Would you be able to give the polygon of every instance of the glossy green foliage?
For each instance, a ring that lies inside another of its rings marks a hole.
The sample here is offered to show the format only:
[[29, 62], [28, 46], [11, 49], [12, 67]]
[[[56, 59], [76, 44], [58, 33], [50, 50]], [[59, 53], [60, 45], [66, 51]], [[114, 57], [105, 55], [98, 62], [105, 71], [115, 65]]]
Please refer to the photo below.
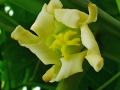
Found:
[[[56, 90], [54, 89], [61, 90], [120, 90], [120, 20], [120, 9], [119, 11], [120, 5], [120, 1], [118, 0], [91, 0], [93, 2], [100, 8], [98, 13], [99, 13], [97, 22], [92, 24], [88, 24], [93, 31], [99, 44], [102, 56], [104, 57], [105, 63], [105, 64], [102, 70], [98, 73], [93, 70], [90, 66], [86, 60], [83, 65], [84, 69], [84, 73], [79, 73], [68, 78], [58, 83], [47, 83], [43, 82], [42, 78], [41, 78], [47, 69], [51, 67], [52, 66], [44, 66], [42, 62], [33, 54], [27, 49], [22, 47], [15, 41], [11, 39], [10, 35], [11, 33], [17, 25], [21, 25], [28, 29], [30, 28], [36, 18], [37, 15], [41, 9], [44, 3], [48, 3], [49, 0], [0, 0], [0, 73], [1, 89], [4, 90], [20, 90], [24, 87], [22, 86], [27, 86], [28, 90], [30, 90], [34, 87], [39, 86], [41, 87], [41, 90]], [[89, 0], [61, 0], [65, 8], [71, 8], [80, 9], [81, 11], [85, 11], [87, 14], [87, 6], [86, 4]], [[10, 6], [11, 10], [15, 11], [14, 12], [13, 16], [9, 16], [10, 11], [6, 12], [4, 10], [6, 6]], [[104, 10], [105, 12], [102, 11]]]

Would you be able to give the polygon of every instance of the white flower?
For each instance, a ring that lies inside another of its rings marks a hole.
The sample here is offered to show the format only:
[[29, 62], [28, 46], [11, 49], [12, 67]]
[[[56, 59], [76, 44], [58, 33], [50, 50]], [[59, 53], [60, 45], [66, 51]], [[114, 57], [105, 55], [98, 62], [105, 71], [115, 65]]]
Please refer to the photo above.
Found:
[[88, 7], [89, 11], [89, 15], [83, 12], [76, 9], [64, 9], [62, 3], [58, 0], [51, 0], [48, 5], [44, 3], [44, 5], [36, 20], [32, 26], [31, 28], [37, 35], [32, 34], [21, 26], [20, 25], [16, 27], [16, 29], [12, 32], [11, 37], [19, 42], [20, 45], [25, 47], [29, 49], [46, 65], [50, 64], [54, 64], [53, 65], [43, 76], [43, 80], [47, 82], [49, 81], [50, 82], [59, 81], [68, 77], [76, 73], [81, 72], [83, 71], [82, 66], [83, 61], [86, 59], [89, 63], [97, 72], [100, 71], [103, 66], [103, 59], [101, 56], [98, 45], [93, 35], [88, 26], [89, 23], [94, 22], [97, 20], [97, 8], [95, 4], [89, 3]]

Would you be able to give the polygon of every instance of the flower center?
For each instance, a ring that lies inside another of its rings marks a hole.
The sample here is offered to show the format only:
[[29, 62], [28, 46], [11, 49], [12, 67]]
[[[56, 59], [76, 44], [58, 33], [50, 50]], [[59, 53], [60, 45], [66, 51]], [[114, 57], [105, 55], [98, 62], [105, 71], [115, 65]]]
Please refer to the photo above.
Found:
[[67, 31], [63, 33], [59, 33], [59, 34], [54, 36], [55, 39], [50, 46], [50, 48], [54, 50], [58, 50], [58, 48], [64, 58], [69, 58], [70, 54], [71, 54], [75, 53], [80, 52], [81, 48], [82, 45], [80, 40], [80, 36], [77, 31], [67, 30], [69, 31]]

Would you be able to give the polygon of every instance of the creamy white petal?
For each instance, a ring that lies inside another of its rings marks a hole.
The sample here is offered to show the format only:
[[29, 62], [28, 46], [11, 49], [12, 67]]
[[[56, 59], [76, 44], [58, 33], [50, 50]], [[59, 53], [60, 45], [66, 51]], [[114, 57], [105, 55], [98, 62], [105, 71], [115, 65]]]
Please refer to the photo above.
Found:
[[96, 22], [98, 13], [97, 6], [95, 4], [91, 3], [88, 4], [89, 15], [87, 20], [86, 23]]
[[22, 26], [18, 25], [20, 26], [17, 26], [13, 32], [12, 31], [11, 37], [16, 40], [17, 40], [22, 44], [29, 44], [27, 43], [32, 44], [40, 42], [39, 41], [39, 37], [33, 34], [27, 30], [25, 30]]
[[88, 26], [89, 25], [83, 25], [81, 28], [81, 35], [82, 43], [88, 50], [86, 57], [86, 58], [91, 66], [96, 70], [94, 71], [98, 71], [97, 72], [101, 70], [103, 66], [103, 58], [101, 56], [99, 48], [97, 43], [92, 32], [90, 30]]
[[47, 12], [47, 5], [45, 4], [42, 9], [42, 10], [39, 14], [37, 18], [31, 28], [40, 38], [41, 36], [41, 39], [45, 40], [46, 38], [50, 36], [53, 32], [55, 27], [55, 20], [53, 15]]
[[76, 9], [56, 9], [55, 12], [55, 16], [56, 20], [62, 23], [71, 28], [79, 28], [80, 24], [84, 23], [86, 20], [88, 15], [87, 14]]
[[58, 73], [60, 69], [61, 65], [62, 64], [58, 63], [54, 65], [49, 69], [47, 71], [43, 76], [42, 79], [46, 82], [48, 82], [55, 78]]
[[50, 1], [47, 7], [47, 11], [50, 13], [54, 14], [54, 10], [57, 9], [59, 9], [63, 7], [63, 6], [60, 0], [50, 0]]
[[53, 79], [49, 82], [59, 81], [63, 79], [67, 78], [72, 75], [76, 73], [81, 72], [83, 71], [82, 64], [84, 60], [85, 54], [86, 56], [86, 51], [83, 52], [74, 54], [70, 54], [72, 55], [68, 58], [70, 59], [67, 59], [61, 58], [61, 62], [62, 64], [61, 68], [56, 77], [56, 78]]
[[31, 51], [45, 64], [56, 64], [58, 61], [59, 60], [56, 54], [57, 53], [54, 53], [51, 49], [47, 48], [49, 47], [45, 45], [44, 42], [41, 41], [39, 37], [34, 35], [27, 30], [26, 31], [23, 27], [19, 26], [17, 27], [16, 28], [13, 32], [12, 31], [11, 37], [19, 42], [20, 45], [25, 47], [29, 49], [31, 50], [29, 51]]

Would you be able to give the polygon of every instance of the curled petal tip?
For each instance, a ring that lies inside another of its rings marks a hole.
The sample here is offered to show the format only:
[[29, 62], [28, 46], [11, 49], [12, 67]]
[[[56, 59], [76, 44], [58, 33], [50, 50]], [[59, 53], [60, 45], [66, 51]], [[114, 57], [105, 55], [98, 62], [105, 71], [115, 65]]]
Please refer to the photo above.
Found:
[[[18, 32], [19, 28], [21, 28], [21, 26], [19, 24], [11, 34], [11, 37], [14, 39], [18, 38], [17, 37], [16, 32]], [[17, 30], [18, 31], [16, 31], [16, 30]], [[17, 38], [15, 38], [15, 37], [16, 37]]]
[[94, 68], [96, 72], [98, 72], [103, 68], [104, 62], [103, 58], [101, 56], [100, 59], [98, 63], [96, 64], [95, 68]]
[[88, 5], [89, 14], [88, 18], [87, 23], [96, 22], [97, 21], [97, 17], [98, 13], [97, 6], [94, 4], [90, 2]]
[[[50, 74], [46, 74], [46, 72], [42, 77], [43, 81], [48, 82], [52, 79], [52, 76], [50, 70], [48, 73]], [[52, 74], [53, 74], [53, 73], [52, 72]]]
[[54, 66], [48, 70], [42, 77], [42, 78], [45, 82], [49, 82], [53, 77], [54, 71]]
[[93, 34], [90, 30], [88, 26], [89, 25], [83, 25], [81, 29], [81, 34], [82, 44], [88, 49], [87, 53], [86, 58], [91, 66], [95, 69], [96, 72], [100, 71], [103, 66], [103, 58], [101, 56], [99, 48], [96, 40], [95, 39], [94, 35]]
[[57, 9], [59, 9], [63, 7], [63, 6], [60, 0], [51, 0], [48, 5], [47, 7], [47, 11], [54, 14], [54, 10]]
[[88, 54], [86, 57], [86, 58], [91, 66], [93, 67], [96, 72], [98, 72], [103, 68], [104, 62], [103, 58], [99, 55], [93, 54]]
[[19, 43], [21, 44], [25, 43], [23, 44], [30, 44], [38, 42], [39, 38], [31, 33], [27, 30], [22, 27], [23, 26], [18, 25], [12, 33], [11, 36], [13, 39], [18, 40]]

